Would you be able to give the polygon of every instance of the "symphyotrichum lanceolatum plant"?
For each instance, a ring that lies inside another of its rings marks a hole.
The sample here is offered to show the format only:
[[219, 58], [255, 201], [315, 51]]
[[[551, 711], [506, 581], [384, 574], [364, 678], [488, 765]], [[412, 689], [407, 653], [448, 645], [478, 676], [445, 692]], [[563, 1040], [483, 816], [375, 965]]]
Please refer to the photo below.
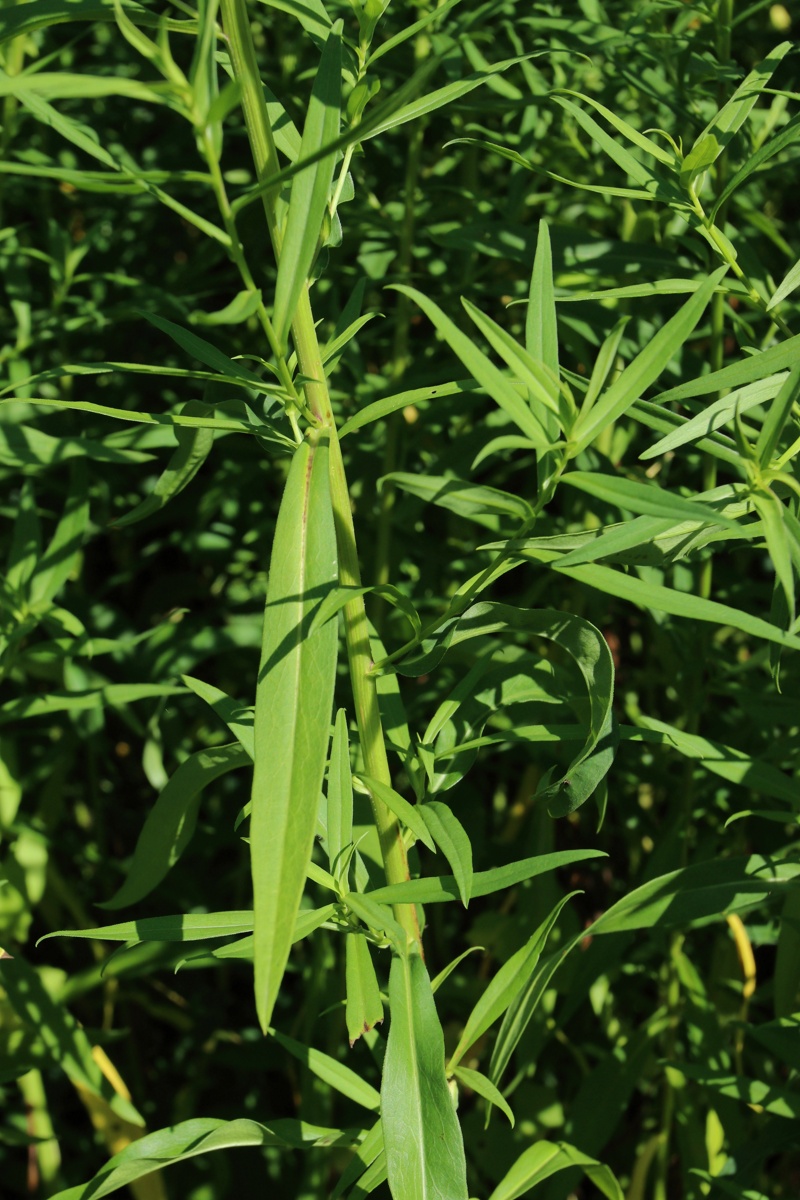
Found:
[[799, 749], [800, 327], [796, 165], [800, 97], [789, 7], [718, 0], [579, 0], [530, 5], [513, 0], [24, 0], [0, 10], [0, 470], [4, 476], [0, 745], [0, 1160], [3, 1196], [90, 1200], [121, 1191], [143, 1200], [247, 1197], [424, 1200], [787, 1198], [796, 1194], [800, 995]]

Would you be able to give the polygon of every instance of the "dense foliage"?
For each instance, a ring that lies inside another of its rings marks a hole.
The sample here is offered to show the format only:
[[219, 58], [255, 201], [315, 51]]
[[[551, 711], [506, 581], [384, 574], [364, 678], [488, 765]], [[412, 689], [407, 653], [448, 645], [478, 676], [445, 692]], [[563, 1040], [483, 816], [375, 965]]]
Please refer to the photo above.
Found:
[[669, 1200], [797, 1196], [800, 1046], [800, 687], [795, 582], [800, 566], [800, 241], [798, 72], [787, 7], [730, 0], [417, 0], [26, 0], [0, 7], [0, 448], [5, 572], [0, 602], [0, 971], [0, 1190], [3, 1196], [99, 1197], [124, 1187], [139, 1200], [334, 1196]]

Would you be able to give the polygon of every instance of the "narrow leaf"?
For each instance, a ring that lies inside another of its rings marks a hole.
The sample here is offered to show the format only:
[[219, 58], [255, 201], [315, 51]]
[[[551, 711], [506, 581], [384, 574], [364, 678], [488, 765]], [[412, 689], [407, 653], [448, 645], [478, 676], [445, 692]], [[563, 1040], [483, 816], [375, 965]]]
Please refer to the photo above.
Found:
[[[287, 224], [281, 247], [275, 293], [274, 312], [275, 333], [280, 345], [284, 345], [303, 289], [306, 283], [316, 252], [332, 184], [336, 155], [332, 152], [298, 173], [292, 183]], [[341, 23], [337, 23], [328, 33], [307, 111], [299, 157], [303, 161], [334, 141], [339, 131], [341, 80]]]
[[451, 867], [458, 885], [461, 898], [465, 908], [469, 902], [473, 878], [472, 859], [472, 847], [465, 829], [447, 804], [436, 801], [429, 801], [421, 807], [421, 814], [437, 846], [444, 855]]
[[445, 1075], [444, 1060], [444, 1039], [425, 966], [418, 954], [393, 957], [389, 988], [391, 1019], [384, 1062], [381, 1095], [381, 1109], [389, 1184], [392, 1194], [405, 1200], [431, 1200], [435, 1197], [450, 1200], [467, 1200], [466, 1165], [462, 1136]]
[[577, 452], [589, 446], [604, 428], [624, 414], [631, 405], [642, 397], [645, 391], [659, 376], [695, 328], [717, 286], [727, 271], [727, 266], [720, 268], [709, 276], [678, 312], [658, 330], [654, 337], [598, 400], [588, 413], [584, 411], [579, 417], [573, 432]]
[[322, 434], [313, 446], [306, 440], [295, 452], [280, 508], [272, 552], [265, 611], [262, 653], [257, 686], [254, 735], [255, 755], [250, 833], [255, 919], [255, 986], [257, 1011], [262, 1028], [266, 1031], [284, 971], [310, 860], [327, 751], [337, 656], [337, 631], [331, 622], [310, 636], [308, 632], [315, 608], [337, 581], [336, 541], [330, 494], [327, 438]]
[[359, 934], [351, 934], [345, 940], [346, 964], [346, 1023], [351, 1049], [359, 1037], [384, 1020], [384, 1009], [367, 939]]

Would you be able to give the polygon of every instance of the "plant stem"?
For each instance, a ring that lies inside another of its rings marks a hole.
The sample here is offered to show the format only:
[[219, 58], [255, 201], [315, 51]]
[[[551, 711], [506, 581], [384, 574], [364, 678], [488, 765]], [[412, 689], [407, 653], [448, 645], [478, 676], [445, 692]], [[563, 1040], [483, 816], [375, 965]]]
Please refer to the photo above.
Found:
[[[330, 431], [331, 491], [337, 537], [340, 583], [344, 586], [362, 586], [349, 492], [306, 282], [291, 327], [307, 406], [314, 420]], [[242, 106], [259, 184], [278, 172], [278, 161], [260, 78], [245, 0], [221, 0], [223, 23], [230, 50], [234, 74], [242, 88]], [[349, 602], [344, 611], [345, 633], [356, 717], [367, 772], [381, 783], [391, 784], [391, 779], [379, 709], [376, 680], [369, 674], [372, 662], [367, 619], [363, 596]], [[409, 879], [406, 851], [399, 822], [383, 802], [372, 796], [372, 808], [379, 837], [387, 882], [393, 884]], [[277, 221], [273, 193], [264, 191], [263, 202], [269, 234], [276, 260], [280, 258], [282, 235]], [[395, 905], [395, 916], [413, 942], [421, 942], [415, 905]]]

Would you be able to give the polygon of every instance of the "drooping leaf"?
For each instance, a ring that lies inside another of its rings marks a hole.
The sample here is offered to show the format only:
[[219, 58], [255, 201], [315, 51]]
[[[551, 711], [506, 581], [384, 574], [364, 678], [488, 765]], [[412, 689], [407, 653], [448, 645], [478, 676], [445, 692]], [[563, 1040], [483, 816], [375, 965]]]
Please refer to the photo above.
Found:
[[113, 897], [98, 906], [109, 909], [118, 909], [137, 902], [149, 894], [161, 881], [180, 856], [194, 833], [202, 793], [213, 781], [236, 768], [251, 766], [251, 759], [239, 744], [233, 744], [197, 752], [180, 764], [158, 797], [142, 828], [125, 881]]

